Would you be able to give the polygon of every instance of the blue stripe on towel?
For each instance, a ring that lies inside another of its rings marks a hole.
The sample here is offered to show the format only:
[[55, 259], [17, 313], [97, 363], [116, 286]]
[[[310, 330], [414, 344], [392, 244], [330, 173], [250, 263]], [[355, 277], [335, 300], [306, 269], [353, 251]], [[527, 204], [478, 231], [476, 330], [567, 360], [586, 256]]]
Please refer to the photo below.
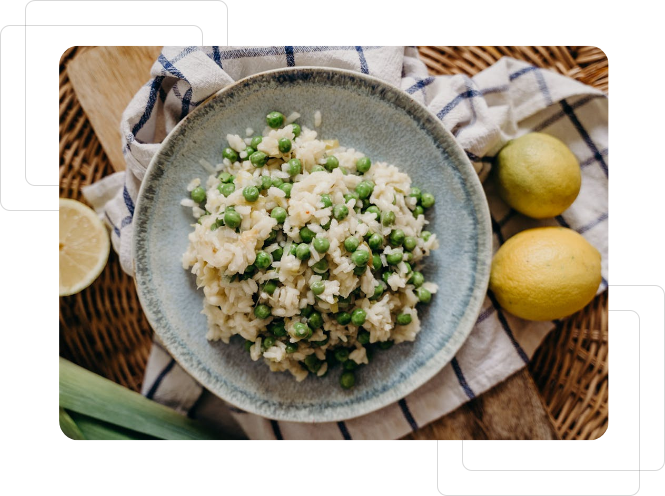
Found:
[[359, 57], [360, 65], [360, 69], [363, 74], [369, 74], [369, 71], [366, 59], [363, 50], [362, 46], [357, 46], [355, 47], [358, 53]]
[[156, 103], [159, 89], [162, 83], [165, 78], [164, 76], [158, 76], [153, 79], [145, 110], [139, 121], [133, 128], [131, 133], [135, 137], [149, 119]]
[[121, 234], [120, 231], [115, 225], [111, 219], [108, 214], [109, 213], [105, 211], [105, 215], [108, 221], [112, 227], [114, 232], [116, 235], [116, 236], [120, 237]]
[[454, 357], [451, 362], [452, 367], [460, 385], [469, 399], [473, 399], [477, 396], [475, 394], [468, 384], [463, 374], [456, 357]]
[[277, 421], [271, 419], [270, 422], [272, 429], [276, 439], [279, 440], [283, 440], [283, 436], [282, 435], [281, 430]]
[[560, 101], [560, 104], [563, 110], [569, 118], [591, 151], [603, 170], [606, 176], [608, 175], [608, 167], [602, 155], [589, 135], [580, 122], [570, 104], [569, 105], [565, 99]]
[[475, 90], [471, 90], [460, 94], [457, 96], [445, 106], [437, 113], [437, 117], [441, 120], [461, 102], [465, 99], [481, 96], [483, 95], [480, 92]]
[[529, 364], [529, 359], [525, 352], [515, 338], [513, 333], [506, 319], [496, 298], [491, 291], [488, 291], [488, 296], [496, 309], [498, 316], [498, 318], [503, 328], [509, 339], [513, 345], [517, 353], [524, 362], [525, 364]]
[[124, 202], [131, 216], [133, 216], [135, 207], [134, 203], [128, 191], [126, 184], [125, 184], [123, 188], [123, 196]]
[[352, 440], [352, 438], [349, 432], [345, 423], [345, 422], [341, 421], [337, 423], [338, 427], [342, 435], [345, 440]]
[[148, 391], [145, 396], [149, 399], [153, 399], [154, 396], [161, 383], [166, 376], [172, 369], [176, 363], [172, 357], [169, 362], [157, 377], [153, 384]]
[[287, 67], [291, 67], [295, 66], [295, 64], [294, 51], [293, 46], [284, 46], [285, 50], [287, 65]]
[[427, 86], [435, 81], [435, 77], [429, 77], [419, 80], [405, 91], [409, 94], [413, 94]]
[[399, 399], [398, 403], [400, 407], [405, 418], [409, 424], [412, 430], [415, 431], [418, 429], [418, 425], [410, 411], [405, 399], [404, 398], [400, 400]]

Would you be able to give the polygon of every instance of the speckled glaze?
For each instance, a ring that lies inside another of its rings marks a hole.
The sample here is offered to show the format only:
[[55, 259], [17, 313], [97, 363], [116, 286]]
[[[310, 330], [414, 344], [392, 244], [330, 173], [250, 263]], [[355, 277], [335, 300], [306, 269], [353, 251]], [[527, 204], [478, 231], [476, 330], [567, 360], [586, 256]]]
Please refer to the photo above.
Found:
[[[177, 125], [149, 166], [139, 195], [134, 220], [135, 277], [140, 300], [151, 324], [177, 362], [207, 388], [236, 407], [273, 419], [306, 422], [338, 421], [363, 415], [397, 401], [429, 380], [451, 360], [473, 328], [488, 285], [491, 256], [491, 228], [487, 203], [479, 180], [463, 150], [436, 117], [402, 91], [376, 79], [356, 73], [326, 68], [289, 68], [259, 74], [242, 80], [214, 95]], [[181, 257], [186, 250], [192, 221], [191, 210], [179, 204], [191, 179], [198, 176], [204, 182], [208, 175], [198, 162], [202, 158], [218, 164], [227, 132], [243, 135], [248, 126], [259, 132], [265, 127], [264, 115], [273, 110], [301, 113], [300, 124], [313, 128], [314, 110], [322, 111], [322, 125], [317, 129], [322, 139], [337, 138], [342, 146], [357, 148], [375, 160], [395, 164], [410, 175], [414, 184], [436, 195], [436, 205], [427, 212], [430, 230], [438, 235], [441, 245], [427, 260], [423, 275], [440, 286], [430, 305], [419, 305], [422, 329], [415, 342], [397, 345], [386, 351], [377, 350], [369, 366], [359, 369], [355, 389], [343, 390], [338, 383], [340, 372], [336, 367], [324, 378], [309, 377], [298, 384], [289, 373], [271, 373], [263, 361], [252, 362], [237, 336], [228, 344], [206, 341], [207, 322], [201, 313], [203, 294], [196, 289], [194, 275], [182, 268]]]

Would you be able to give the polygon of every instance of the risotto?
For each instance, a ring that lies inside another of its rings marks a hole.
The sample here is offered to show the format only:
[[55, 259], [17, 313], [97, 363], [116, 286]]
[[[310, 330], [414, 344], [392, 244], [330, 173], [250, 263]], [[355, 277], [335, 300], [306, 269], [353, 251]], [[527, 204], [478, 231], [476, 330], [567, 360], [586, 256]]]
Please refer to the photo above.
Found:
[[317, 132], [295, 123], [300, 115], [271, 112], [266, 117], [267, 126], [259, 136], [248, 127], [245, 138], [232, 134], [225, 136], [228, 146], [221, 151], [223, 159], [216, 167], [203, 160], [202, 164], [211, 174], [203, 184], [197, 177], [189, 185], [190, 198], [182, 199], [182, 206], [191, 207], [195, 219], [182, 265], [196, 275], [197, 287], [203, 290], [208, 340], [228, 342], [236, 334], [245, 339], [244, 348], [253, 361], [262, 358], [272, 371], [289, 371], [299, 382], [310, 374], [322, 376], [339, 363], [341, 387], [354, 387], [358, 367], [368, 363], [375, 349], [384, 350], [405, 341], [413, 341], [421, 329], [416, 306], [429, 303], [438, 286], [425, 280], [419, 268], [430, 251], [439, 247], [436, 235], [427, 231], [424, 211], [434, 205], [434, 196], [411, 185], [410, 177], [393, 165], [375, 162], [357, 150], [342, 147], [335, 139], [318, 140]]

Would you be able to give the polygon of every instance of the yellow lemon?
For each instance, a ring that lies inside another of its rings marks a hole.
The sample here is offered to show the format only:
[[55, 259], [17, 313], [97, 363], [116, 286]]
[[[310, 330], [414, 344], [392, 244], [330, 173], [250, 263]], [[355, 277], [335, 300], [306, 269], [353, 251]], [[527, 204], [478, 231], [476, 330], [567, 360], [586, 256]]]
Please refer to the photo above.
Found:
[[504, 201], [516, 210], [532, 218], [541, 219], [557, 216], [567, 209], [576, 199], [581, 187], [581, 175], [578, 161], [568, 147], [561, 141], [549, 135], [541, 133], [529, 133], [507, 143], [500, 151], [497, 157], [495, 168], [498, 190]]
[[106, 264], [110, 249], [109, 237], [105, 227], [94, 211], [85, 205], [75, 200], [60, 198], [59, 209], [59, 293], [61, 297], [79, 292], [91, 284], [98, 276]]
[[497, 252], [493, 259], [489, 286], [501, 306], [512, 314], [525, 319], [542, 321], [559, 319], [574, 313], [587, 305], [594, 297], [601, 281], [601, 254], [579, 234], [571, 229], [559, 227], [542, 227], [523, 231], [509, 239]]

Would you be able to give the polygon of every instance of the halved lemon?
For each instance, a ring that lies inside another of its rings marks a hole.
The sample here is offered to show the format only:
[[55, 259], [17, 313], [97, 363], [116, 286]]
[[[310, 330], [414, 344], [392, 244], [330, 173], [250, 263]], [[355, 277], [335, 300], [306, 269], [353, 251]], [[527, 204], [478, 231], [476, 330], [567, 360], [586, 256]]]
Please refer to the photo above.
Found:
[[75, 200], [60, 198], [59, 205], [59, 296], [65, 296], [75, 294], [89, 286], [100, 274], [107, 262], [110, 249], [109, 235], [105, 227], [95, 212], [85, 205]]

